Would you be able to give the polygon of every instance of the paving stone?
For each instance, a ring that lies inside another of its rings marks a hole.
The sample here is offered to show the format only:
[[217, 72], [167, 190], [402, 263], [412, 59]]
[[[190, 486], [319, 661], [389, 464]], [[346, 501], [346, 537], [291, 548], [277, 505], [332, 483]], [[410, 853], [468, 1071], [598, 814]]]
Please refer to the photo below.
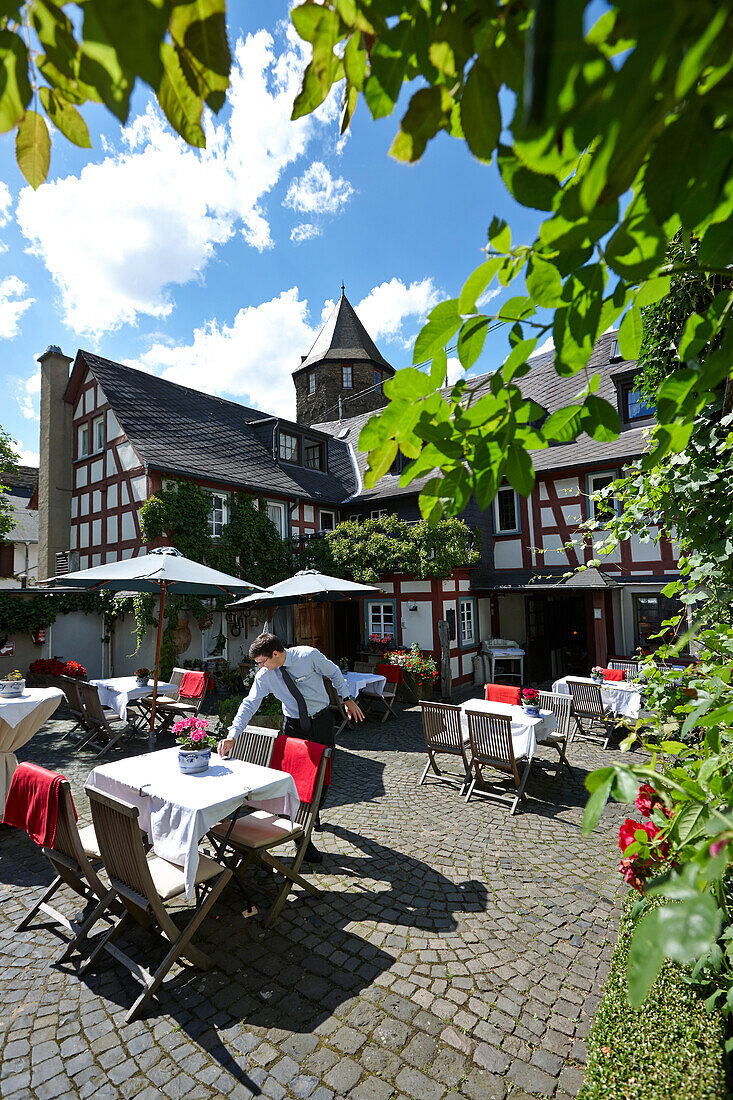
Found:
[[556, 1082], [554, 1077], [538, 1068], [517, 1060], [510, 1065], [507, 1074], [508, 1078], [518, 1086], [527, 1090], [549, 1096], [555, 1091]]
[[362, 1075], [362, 1068], [352, 1059], [346, 1058], [339, 1061], [324, 1077], [325, 1084], [335, 1089], [336, 1093], [346, 1093], [356, 1085]]
[[412, 1067], [404, 1067], [397, 1076], [395, 1083], [397, 1087], [416, 1100], [440, 1100], [446, 1090], [442, 1084], [432, 1080], [423, 1073]]

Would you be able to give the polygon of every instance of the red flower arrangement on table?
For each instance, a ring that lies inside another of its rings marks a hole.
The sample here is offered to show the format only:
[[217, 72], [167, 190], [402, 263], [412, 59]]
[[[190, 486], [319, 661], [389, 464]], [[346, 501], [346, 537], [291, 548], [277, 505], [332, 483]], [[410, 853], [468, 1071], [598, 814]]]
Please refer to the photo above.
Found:
[[192, 751], [208, 749], [215, 750], [217, 745], [217, 738], [207, 733], [208, 727], [208, 720], [191, 716], [173, 723], [172, 729], [181, 749]]
[[87, 672], [86, 668], [74, 660], [62, 661], [55, 658], [50, 659], [38, 659], [32, 662], [29, 666], [29, 672], [35, 675], [59, 676], [69, 676], [77, 679], [81, 679], [85, 677]]
[[522, 688], [520, 694], [520, 698], [523, 705], [531, 707], [539, 707], [539, 694], [537, 690], [530, 688]]
[[[661, 838], [662, 829], [652, 821], [639, 822], [627, 818], [619, 829], [619, 846], [623, 855], [619, 865], [619, 871], [626, 882], [639, 892], [643, 893], [645, 880], [653, 873], [656, 864], [663, 862], [669, 854], [669, 844]], [[640, 786], [635, 803], [642, 816], [650, 818], [654, 810], [660, 810], [669, 819], [674, 812], [667, 808], [657, 791], [650, 784], [646, 783]]]

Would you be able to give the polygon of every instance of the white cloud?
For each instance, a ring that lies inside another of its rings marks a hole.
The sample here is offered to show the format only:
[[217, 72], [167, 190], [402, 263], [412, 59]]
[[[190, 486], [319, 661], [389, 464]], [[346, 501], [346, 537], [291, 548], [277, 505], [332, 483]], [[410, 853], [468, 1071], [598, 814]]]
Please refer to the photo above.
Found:
[[261, 203], [289, 165], [303, 154], [319, 122], [332, 122], [337, 105], [331, 96], [315, 114], [291, 123], [289, 119], [304, 62], [302, 46], [290, 27], [284, 49], [277, 54], [272, 37], [263, 30], [237, 42], [229, 99], [231, 110], [227, 123], [206, 122], [207, 149], [194, 150], [173, 134], [154, 105], [122, 132], [122, 151], [110, 151], [102, 162], [85, 166], [79, 175], [49, 182], [37, 191], [22, 190], [16, 216], [32, 253], [43, 259], [59, 290], [66, 323], [78, 332], [100, 334], [136, 320], [139, 314], [165, 319], [175, 307], [170, 288], [199, 277], [219, 247], [239, 230], [248, 245], [261, 250], [272, 246], [269, 222]]
[[486, 305], [500, 294], [502, 289], [500, 286], [495, 288], [489, 288], [484, 291], [477, 300], [476, 305], [480, 308]]
[[[408, 285], [394, 276], [391, 280], [376, 287], [356, 306], [357, 313], [368, 332], [377, 343], [380, 338], [400, 342], [405, 349], [412, 344], [416, 332], [422, 325], [428, 313], [440, 299], [440, 293], [430, 277]], [[409, 318], [412, 323], [409, 332], [405, 334], [404, 325]]]
[[25, 466], [38, 467], [40, 463], [39, 451], [24, 447], [21, 442], [16, 440], [13, 445], [18, 455], [18, 464]]
[[[295, 415], [295, 393], [291, 374], [312, 345], [319, 330], [336, 305], [331, 299], [310, 309], [308, 301], [301, 298], [298, 287], [294, 286], [271, 300], [240, 309], [230, 325], [214, 320], [195, 330], [189, 345], [172, 347], [168, 342], [158, 341], [132, 365], [187, 386], [221, 396], [229, 396], [261, 410], [291, 418]], [[375, 288], [356, 309], [372, 338], [388, 333], [399, 334], [405, 319], [421, 318], [439, 295], [430, 279], [408, 286], [395, 277], [390, 283]], [[392, 287], [392, 302], [384, 287]], [[309, 311], [314, 317], [314, 323], [309, 322]]]
[[465, 376], [465, 372], [458, 358], [456, 357], [448, 357], [447, 362], [447, 384], [451, 386], [461, 378]]
[[[9, 189], [5, 183], [0, 180], [0, 228], [6, 227], [10, 219], [10, 208], [12, 200]], [[8, 248], [6, 243], [0, 240], [0, 252], [5, 252]]]
[[316, 225], [309, 223], [304, 223], [294, 227], [291, 232], [290, 237], [291, 241], [298, 243], [314, 238], [320, 235], [320, 230]]
[[28, 289], [27, 285], [16, 276], [12, 275], [6, 277], [0, 281], [0, 337], [11, 340], [19, 334], [19, 323], [22, 316], [35, 300], [31, 297], [25, 296]]
[[554, 350], [555, 347], [553, 338], [550, 334], [545, 340], [533, 353], [533, 355], [529, 358], [533, 358], [541, 354]]
[[39, 368], [29, 377], [21, 382], [16, 397], [22, 413], [27, 419], [38, 419], [39, 415], [39, 406], [41, 383], [41, 372]]
[[326, 214], [335, 214], [347, 202], [354, 192], [349, 182], [341, 177], [334, 178], [326, 166], [321, 161], [315, 161], [306, 170], [300, 178], [293, 180], [286, 194], [283, 205], [287, 206], [300, 213], [309, 215]]

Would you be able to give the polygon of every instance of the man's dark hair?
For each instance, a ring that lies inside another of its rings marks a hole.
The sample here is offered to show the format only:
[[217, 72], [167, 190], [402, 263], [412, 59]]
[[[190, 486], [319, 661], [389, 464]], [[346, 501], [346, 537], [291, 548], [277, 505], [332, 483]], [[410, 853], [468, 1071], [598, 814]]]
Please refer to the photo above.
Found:
[[271, 633], [263, 633], [257, 637], [250, 647], [248, 656], [252, 659], [262, 656], [269, 658], [276, 652], [281, 652], [285, 650], [285, 645], [278, 636]]

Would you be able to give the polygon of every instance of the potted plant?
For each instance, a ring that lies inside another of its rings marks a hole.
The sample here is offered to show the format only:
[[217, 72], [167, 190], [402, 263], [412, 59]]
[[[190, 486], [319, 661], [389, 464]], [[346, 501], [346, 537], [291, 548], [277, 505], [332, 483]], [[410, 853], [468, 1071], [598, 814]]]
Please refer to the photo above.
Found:
[[591, 670], [591, 678], [595, 683], [602, 684], [604, 680], [604, 668], [600, 666], [594, 666]]
[[530, 716], [539, 717], [539, 694], [537, 690], [530, 688], [522, 688], [520, 694], [521, 706], [525, 713]]
[[208, 720], [192, 716], [188, 718], [180, 720], [173, 724], [172, 731], [176, 738], [179, 746], [178, 757], [179, 768], [185, 774], [193, 774], [205, 771], [209, 765], [211, 751], [215, 749], [217, 744], [217, 738], [207, 733], [208, 727]]
[[15, 670], [6, 674], [0, 681], [0, 699], [5, 699], [14, 698], [22, 695], [25, 689], [25, 680], [19, 671]]
[[432, 655], [426, 655], [421, 652], [416, 642], [412, 644], [411, 650], [395, 650], [386, 654], [386, 661], [403, 669], [403, 682], [398, 688], [398, 694], [402, 689], [404, 702], [412, 702], [432, 698], [433, 685], [438, 675], [437, 665]]
[[136, 670], [135, 675], [136, 681], [138, 686], [143, 687], [148, 686], [150, 675], [150, 670], [146, 667], [141, 667]]

